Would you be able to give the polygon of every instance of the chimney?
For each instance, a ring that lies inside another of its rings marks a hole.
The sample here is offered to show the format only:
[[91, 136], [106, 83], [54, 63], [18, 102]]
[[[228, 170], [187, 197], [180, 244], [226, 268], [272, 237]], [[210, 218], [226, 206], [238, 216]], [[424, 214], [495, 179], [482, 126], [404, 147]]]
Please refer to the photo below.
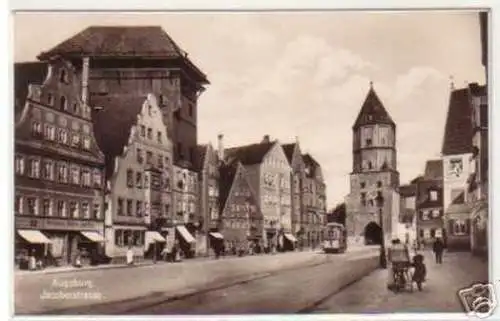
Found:
[[223, 161], [224, 159], [224, 149], [223, 140], [224, 136], [223, 134], [219, 134], [218, 137], [218, 155], [219, 161]]
[[83, 58], [82, 71], [82, 87], [81, 98], [84, 105], [88, 105], [88, 88], [89, 68], [89, 60], [88, 56]]
[[264, 135], [263, 139], [261, 143], [270, 143], [270, 136], [268, 135]]

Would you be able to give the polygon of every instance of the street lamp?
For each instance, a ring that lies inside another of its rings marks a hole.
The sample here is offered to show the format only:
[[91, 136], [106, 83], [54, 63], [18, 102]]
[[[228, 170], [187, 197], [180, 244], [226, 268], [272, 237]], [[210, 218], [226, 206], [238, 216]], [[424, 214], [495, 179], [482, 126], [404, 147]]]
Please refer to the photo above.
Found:
[[381, 230], [380, 252], [380, 268], [385, 269], [387, 268], [387, 263], [385, 251], [385, 242], [384, 229], [383, 214], [384, 198], [380, 192], [379, 192], [376, 198], [376, 202], [379, 209], [379, 223]]

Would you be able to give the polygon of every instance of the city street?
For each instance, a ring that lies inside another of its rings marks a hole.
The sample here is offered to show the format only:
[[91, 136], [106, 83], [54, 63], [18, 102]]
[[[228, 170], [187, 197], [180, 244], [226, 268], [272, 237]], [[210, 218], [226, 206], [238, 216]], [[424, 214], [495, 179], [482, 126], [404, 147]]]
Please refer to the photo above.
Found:
[[[293, 312], [312, 304], [318, 300], [333, 293], [338, 282], [344, 282], [347, 275], [356, 275], [352, 272], [354, 267], [358, 269], [357, 273], [367, 274], [373, 270], [374, 264], [358, 264], [365, 261], [376, 261], [377, 248], [369, 248], [352, 249], [347, 254], [331, 255], [310, 251], [205, 261], [187, 261], [175, 264], [160, 264], [149, 266], [113, 269], [81, 271], [73, 273], [26, 275], [15, 276], [15, 308], [17, 314], [55, 313], [60, 314], [114, 314], [129, 313], [133, 314], [168, 313], [180, 313], [184, 312], [201, 313], [273, 312]], [[206, 304], [199, 304], [194, 308], [192, 300], [202, 301], [209, 300]], [[288, 297], [290, 293], [296, 293], [294, 302]], [[312, 292], [310, 288], [319, 289]]]
[[442, 265], [435, 264], [431, 253], [427, 251], [425, 259], [428, 271], [428, 282], [424, 284], [423, 292], [414, 291], [413, 293], [405, 292], [396, 294], [386, 289], [387, 271], [383, 270], [376, 270], [366, 277], [341, 292], [337, 293], [308, 312], [315, 313], [368, 313], [415, 312], [424, 313], [444, 312], [451, 313], [463, 311], [457, 295], [457, 291], [476, 282], [488, 282], [488, 268], [487, 263], [467, 252], [461, 253], [445, 253]]

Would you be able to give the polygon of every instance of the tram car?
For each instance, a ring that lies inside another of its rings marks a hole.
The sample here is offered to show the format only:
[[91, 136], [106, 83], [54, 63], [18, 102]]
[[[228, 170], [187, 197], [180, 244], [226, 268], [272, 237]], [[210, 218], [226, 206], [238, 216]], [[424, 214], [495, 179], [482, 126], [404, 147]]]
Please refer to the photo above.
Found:
[[344, 253], [347, 248], [347, 232], [344, 226], [342, 224], [331, 222], [326, 224], [323, 233], [323, 241], [322, 248], [325, 253]]

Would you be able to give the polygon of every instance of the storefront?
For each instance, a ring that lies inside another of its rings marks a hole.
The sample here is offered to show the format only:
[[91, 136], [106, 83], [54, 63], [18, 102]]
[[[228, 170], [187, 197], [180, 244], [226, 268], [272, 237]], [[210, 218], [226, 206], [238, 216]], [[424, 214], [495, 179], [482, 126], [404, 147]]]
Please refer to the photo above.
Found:
[[103, 253], [103, 222], [55, 218], [19, 217], [15, 218], [16, 235], [15, 246], [16, 256], [22, 252], [31, 254], [34, 253], [36, 258], [43, 260], [45, 265], [65, 265], [72, 264], [77, 255], [81, 255], [84, 264], [97, 264]]
[[175, 228], [175, 238], [179, 245], [185, 257], [189, 258], [194, 257], [195, 248], [196, 244], [196, 240], [193, 236], [188, 230], [185, 225], [177, 225]]
[[158, 259], [160, 258], [161, 254], [166, 242], [166, 240], [159, 232], [155, 231], [146, 231], [145, 234], [144, 250], [145, 252], [144, 256], [147, 258]]

